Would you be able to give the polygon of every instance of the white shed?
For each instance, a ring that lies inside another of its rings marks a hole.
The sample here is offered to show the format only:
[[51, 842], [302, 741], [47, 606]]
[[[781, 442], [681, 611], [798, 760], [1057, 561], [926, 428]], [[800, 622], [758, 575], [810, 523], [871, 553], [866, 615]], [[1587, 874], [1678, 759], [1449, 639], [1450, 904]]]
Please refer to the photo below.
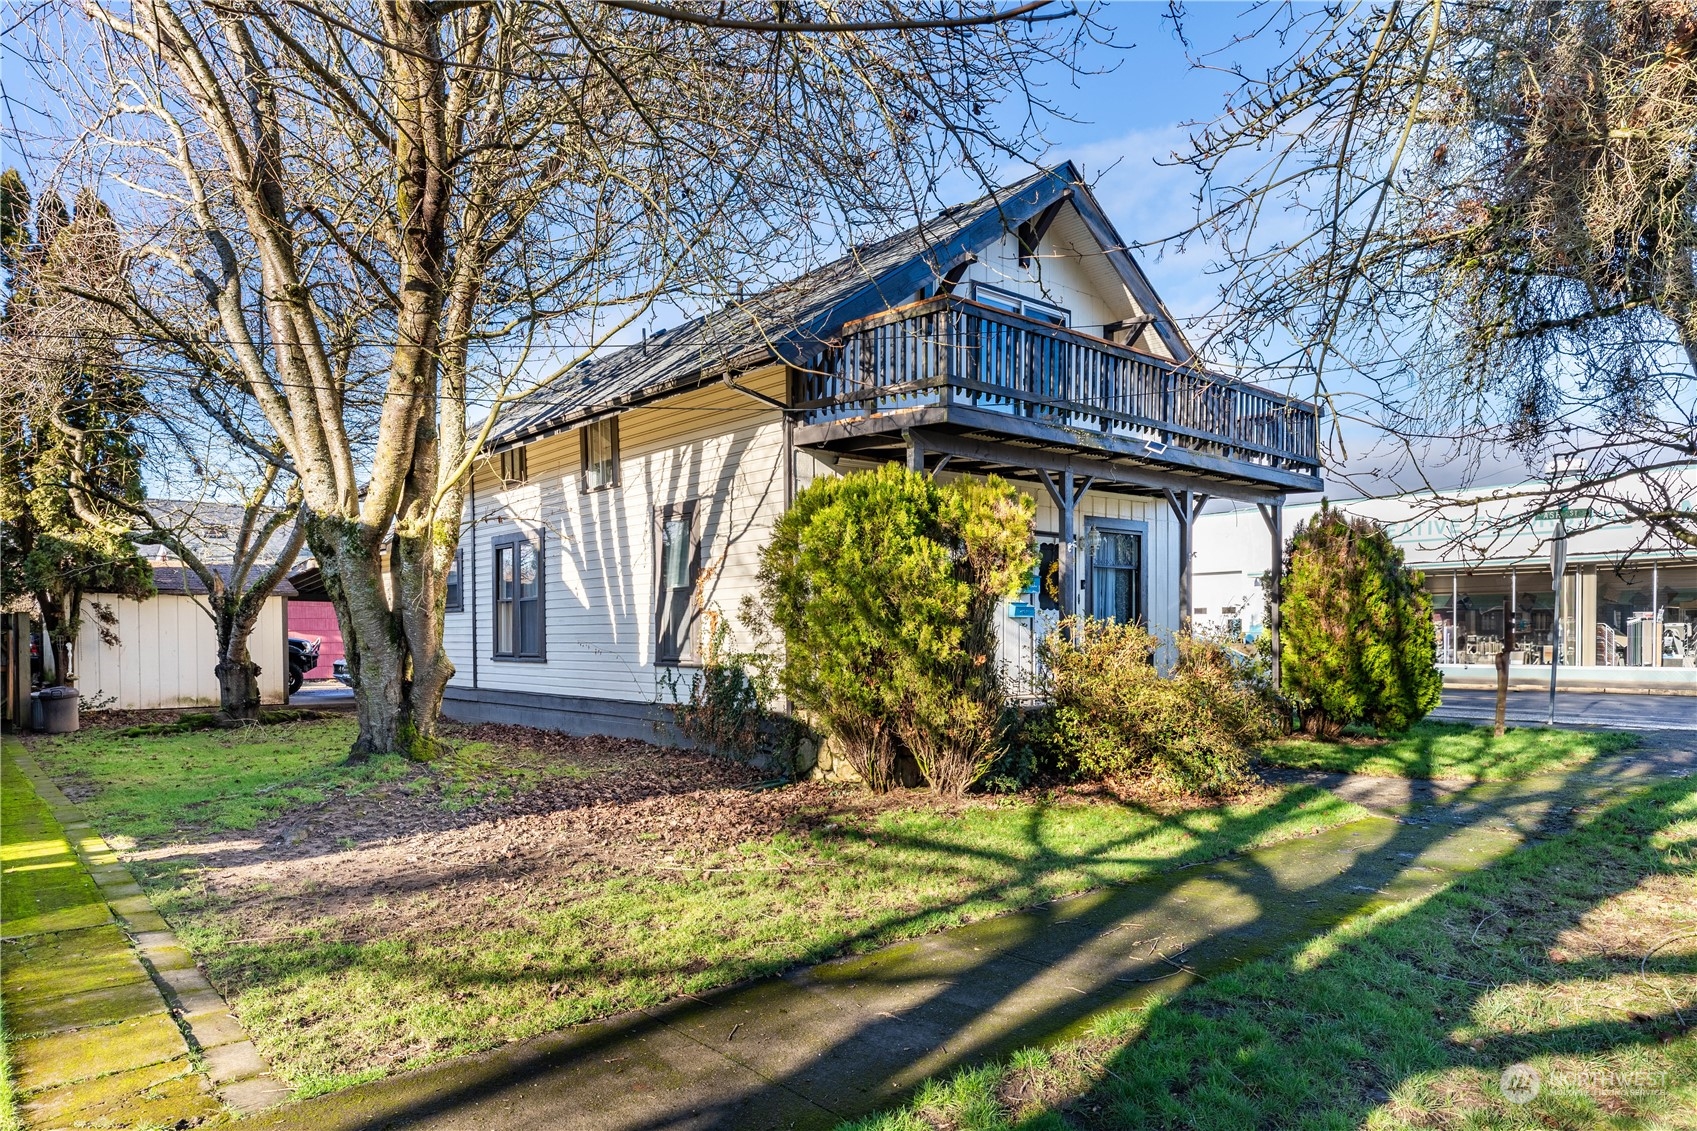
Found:
[[[220, 700], [216, 675], [217, 647], [213, 622], [205, 606], [205, 588], [193, 572], [180, 566], [155, 565], [156, 596], [143, 600], [94, 593], [85, 598], [83, 627], [77, 640], [72, 661], [76, 684], [83, 697], [84, 709], [132, 709], [218, 707]], [[266, 602], [249, 642], [250, 653], [260, 667], [259, 686], [263, 705], [280, 705], [287, 702], [287, 598], [294, 591], [284, 583]], [[103, 633], [93, 605], [110, 611], [113, 621]], [[115, 643], [102, 639], [110, 633]]]

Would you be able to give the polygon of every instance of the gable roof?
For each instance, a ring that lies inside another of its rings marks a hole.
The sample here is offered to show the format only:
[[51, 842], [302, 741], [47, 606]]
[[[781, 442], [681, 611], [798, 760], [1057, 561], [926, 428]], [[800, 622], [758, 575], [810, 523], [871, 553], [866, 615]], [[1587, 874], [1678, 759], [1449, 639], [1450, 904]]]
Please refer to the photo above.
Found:
[[941, 213], [902, 232], [855, 248], [839, 259], [749, 298], [575, 367], [569, 374], [507, 407], [488, 444], [497, 449], [530, 440], [712, 379], [776, 361], [801, 365], [845, 323], [909, 302], [916, 292], [1054, 205], [1070, 201], [1138, 306], [1155, 319], [1154, 330], [1181, 363], [1192, 356], [1191, 348], [1070, 160]]

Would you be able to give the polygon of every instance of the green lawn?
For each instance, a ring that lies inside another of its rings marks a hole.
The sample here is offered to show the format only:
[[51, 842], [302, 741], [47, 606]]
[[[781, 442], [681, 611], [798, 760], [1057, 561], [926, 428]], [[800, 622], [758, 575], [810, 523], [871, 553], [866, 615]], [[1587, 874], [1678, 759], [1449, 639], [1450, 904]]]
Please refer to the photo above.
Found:
[[[426, 860], [382, 890], [342, 891], [334, 908], [302, 918], [290, 902], [262, 913], [218, 893], [218, 855], [161, 854], [131, 863], [149, 894], [233, 1005], [273, 1066], [304, 1095], [846, 952], [851, 952], [1358, 819], [1362, 809], [1308, 787], [1266, 790], [1234, 803], [1203, 808], [1154, 807], [1069, 796], [1027, 796], [939, 806], [917, 793], [882, 807], [859, 804], [857, 794], [811, 787], [769, 795], [772, 805], [809, 797], [786, 831], [710, 851], [637, 852], [665, 830], [633, 831], [627, 859], [650, 859], [651, 867], [555, 852], [510, 884]], [[459, 780], [461, 791], [519, 789], [537, 774], [561, 770], [520, 750], [483, 751], [473, 766], [340, 768], [346, 723], [128, 739], [86, 734], [43, 751], [44, 761], [94, 794], [85, 805], [104, 834], [159, 837], [163, 830], [239, 828], [337, 790], [382, 792], [384, 774], [412, 774], [402, 785]], [[357, 848], [345, 857], [352, 876], [369, 858]]]
[[206, 729], [187, 733], [130, 735], [118, 730], [88, 729], [75, 735], [35, 741], [32, 748], [41, 766], [79, 797], [82, 809], [103, 832], [147, 844], [187, 833], [251, 830], [268, 818], [328, 799], [335, 792], [358, 794], [387, 783], [406, 782], [414, 789], [437, 788], [448, 807], [463, 807], [480, 798], [510, 792], [549, 773], [570, 773], [572, 768], [504, 751], [497, 761], [488, 743], [448, 741], [443, 758], [424, 768], [393, 755], [350, 766], [345, 758], [357, 730], [352, 719], [250, 726], [239, 730]]
[[[856, 1130], [1057, 1131], [1066, 1128], [1290, 1128], [1299, 1131], [1407, 1128], [1697, 1128], [1697, 808], [1697, 782], [1681, 781], [1634, 793], [1587, 817], [1575, 831], [1517, 852], [1429, 899], [1389, 906], [1275, 957], [1259, 960], [1177, 994], [1099, 1019], [1087, 1036], [927, 1083], [909, 1106], [853, 1124]], [[1499, 1084], [1506, 1066], [1527, 1062], [1542, 1074], [1543, 1090], [1527, 1104], [1510, 1103]]]
[[1451, 779], [1476, 781], [1509, 780], [1547, 773], [1566, 773], [1597, 758], [1631, 748], [1638, 740], [1628, 732], [1582, 731], [1542, 728], [1511, 728], [1500, 738], [1494, 737], [1490, 727], [1427, 720], [1420, 722], [1404, 734], [1387, 738], [1346, 738], [1336, 743], [1295, 736], [1271, 743], [1261, 751], [1261, 758], [1269, 764], [1302, 769], [1396, 777]]

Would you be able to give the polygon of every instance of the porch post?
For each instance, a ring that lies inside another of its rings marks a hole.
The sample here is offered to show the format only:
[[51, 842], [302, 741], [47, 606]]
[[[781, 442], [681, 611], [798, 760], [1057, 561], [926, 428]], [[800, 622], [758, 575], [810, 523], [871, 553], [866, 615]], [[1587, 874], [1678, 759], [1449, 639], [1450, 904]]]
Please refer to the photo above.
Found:
[[1078, 605], [1078, 574], [1076, 558], [1077, 534], [1072, 472], [1068, 470], [1060, 473], [1060, 484], [1057, 501], [1061, 511], [1060, 518], [1061, 541], [1059, 557], [1062, 617], [1076, 616]]
[[1283, 527], [1282, 520], [1283, 498], [1271, 504], [1256, 504], [1272, 537], [1271, 568], [1268, 577], [1268, 627], [1272, 649], [1272, 675], [1275, 688], [1282, 686], [1281, 672], [1280, 629], [1281, 620]]
[[1063, 618], [1074, 616], [1078, 610], [1078, 583], [1079, 573], [1076, 552], [1079, 539], [1079, 503], [1095, 477], [1085, 477], [1075, 483], [1075, 474], [1070, 470], [1058, 471], [1052, 479], [1049, 472], [1040, 470], [1039, 475], [1059, 513], [1058, 574], [1059, 599]]
[[1187, 629], [1193, 616], [1193, 531], [1195, 519], [1210, 496], [1187, 489], [1177, 491], [1167, 488], [1164, 493], [1179, 522], [1179, 629]]
[[925, 474], [925, 449], [911, 432], [904, 429], [902, 433], [906, 448], [906, 464], [908, 469], [919, 474]]

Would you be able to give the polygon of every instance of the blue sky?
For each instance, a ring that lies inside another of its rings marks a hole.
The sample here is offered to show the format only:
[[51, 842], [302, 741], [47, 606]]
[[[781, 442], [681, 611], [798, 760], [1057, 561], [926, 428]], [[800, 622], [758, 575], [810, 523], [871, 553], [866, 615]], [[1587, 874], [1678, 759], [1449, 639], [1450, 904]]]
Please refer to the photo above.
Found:
[[[1193, 194], [1200, 179], [1190, 169], [1160, 164], [1185, 145], [1190, 123], [1213, 119], [1236, 84], [1226, 68], [1237, 63], [1253, 74], [1262, 70], [1278, 49], [1267, 35], [1233, 44], [1234, 37], [1251, 33], [1266, 20], [1265, 12], [1254, 16], [1242, 1], [1187, 4], [1185, 26], [1191, 49], [1179, 42], [1163, 1], [1107, 4], [1100, 17], [1114, 28], [1117, 47], [1090, 46], [1084, 57], [1085, 68], [1102, 73], [1041, 75], [1048, 98], [1075, 120], [1049, 122], [1050, 163], [1070, 158], [1084, 169], [1108, 213], [1126, 240], [1139, 243], [1168, 235], [1195, 221]], [[1210, 309], [1218, 288], [1207, 272], [1213, 261], [1213, 248], [1198, 240], [1183, 254], [1145, 251], [1138, 256], [1174, 316], [1186, 321]], [[0, 66], [9, 98], [35, 101], [26, 69], [0, 52]], [[29, 132], [28, 112], [13, 104], [12, 119], [0, 119], [0, 164], [18, 163], [8, 136], [14, 119]], [[1371, 458], [1369, 432], [1355, 427], [1350, 445], [1353, 464]], [[1207, 67], [1194, 66], [1189, 54], [1216, 50]], [[1023, 175], [1023, 170], [1010, 168], [1009, 178]], [[0, 13], [14, 8], [0, 0]]]

